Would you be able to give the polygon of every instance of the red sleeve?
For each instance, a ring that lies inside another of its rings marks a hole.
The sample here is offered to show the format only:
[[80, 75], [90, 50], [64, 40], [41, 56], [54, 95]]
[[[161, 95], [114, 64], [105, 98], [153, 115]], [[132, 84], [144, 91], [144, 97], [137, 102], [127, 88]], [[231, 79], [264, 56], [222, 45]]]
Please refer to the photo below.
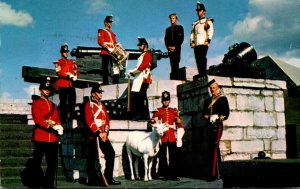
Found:
[[137, 70], [142, 71], [147, 68], [150, 68], [152, 63], [152, 56], [150, 52], [146, 52], [143, 58], [142, 62], [138, 68], [137, 69]]
[[63, 66], [64, 63], [61, 61], [63, 61], [62, 59], [58, 60], [57, 65], [58, 66], [62, 67], [61, 68], [60, 71], [58, 71], [56, 72], [58, 76], [63, 77], [67, 78], [65, 77], [67, 76], [66, 73], [66, 67], [68, 66]]
[[106, 109], [104, 105], [102, 105], [102, 108], [105, 114], [106, 120], [105, 118], [106, 122], [105, 120], [105, 125], [101, 127], [101, 132], [108, 132], [110, 128], [110, 119]]
[[98, 129], [96, 123], [95, 124], [92, 111], [92, 107], [90, 107], [90, 102], [87, 102], [85, 105], [85, 117], [86, 123], [92, 131], [94, 134], [97, 130], [98, 132]]
[[98, 32], [98, 44], [103, 47], [104, 47], [104, 39], [105, 35], [102, 29], [99, 29]]

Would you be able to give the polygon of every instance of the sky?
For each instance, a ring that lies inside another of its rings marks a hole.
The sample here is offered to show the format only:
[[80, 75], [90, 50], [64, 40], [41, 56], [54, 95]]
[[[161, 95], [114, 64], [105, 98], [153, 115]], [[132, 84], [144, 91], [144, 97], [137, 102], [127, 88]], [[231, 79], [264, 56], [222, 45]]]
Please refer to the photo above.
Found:
[[[28, 66], [54, 69], [53, 61], [61, 57], [59, 51], [62, 44], [67, 43], [70, 49], [82, 46], [98, 47], [97, 38], [97, 30], [104, 27], [103, 20], [108, 15], [113, 15], [114, 21], [111, 29], [117, 36], [117, 41], [126, 49], [137, 49], [137, 37], [145, 37], [151, 48], [167, 52], [163, 41], [166, 27], [170, 26], [169, 14], [176, 13], [179, 19], [177, 23], [184, 27], [185, 38], [182, 47], [180, 67], [196, 67], [193, 50], [189, 46], [189, 37], [192, 23], [197, 20], [196, 7], [197, 0], [92, 0], [0, 0], [0, 99], [19, 99], [30, 98], [38, 84], [25, 82], [22, 76], [22, 66]], [[220, 64], [229, 47], [236, 43], [246, 42], [253, 46], [257, 53], [259, 58], [266, 56], [274, 56], [287, 63], [300, 67], [300, 0], [203, 0], [207, 11], [206, 16], [214, 19], [214, 26], [215, 32], [208, 51], [208, 66]], [[170, 68], [169, 59], [160, 59], [157, 67], [152, 72], [155, 80], [164, 80], [169, 79]], [[128, 61], [128, 70], [136, 66], [136, 60]]]

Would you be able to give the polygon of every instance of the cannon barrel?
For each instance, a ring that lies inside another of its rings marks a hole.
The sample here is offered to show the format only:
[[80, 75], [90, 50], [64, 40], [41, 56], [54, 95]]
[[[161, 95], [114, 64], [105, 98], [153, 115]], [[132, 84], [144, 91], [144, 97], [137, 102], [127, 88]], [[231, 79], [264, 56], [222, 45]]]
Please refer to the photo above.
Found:
[[[86, 56], [99, 55], [102, 49], [104, 48], [96, 47], [91, 47], [77, 46], [77, 48], [72, 49], [71, 54], [71, 56], [78, 58], [82, 58]], [[125, 49], [129, 54], [128, 60], [135, 60], [140, 56], [141, 52], [140, 50], [136, 49]], [[159, 60], [162, 58], [166, 58], [168, 57], [168, 53], [167, 52], [163, 52], [160, 50], [150, 49], [149, 51], [155, 56], [157, 57], [157, 60]]]

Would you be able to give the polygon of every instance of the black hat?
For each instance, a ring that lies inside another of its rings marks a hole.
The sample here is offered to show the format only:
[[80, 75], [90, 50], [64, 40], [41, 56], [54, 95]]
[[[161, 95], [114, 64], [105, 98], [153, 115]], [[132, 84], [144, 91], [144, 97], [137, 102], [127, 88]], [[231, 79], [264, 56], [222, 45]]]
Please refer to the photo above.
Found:
[[196, 7], [196, 11], [201, 11], [202, 10], [206, 11], [204, 4], [199, 2], [198, 0]]
[[170, 92], [167, 91], [163, 91], [162, 94], [162, 101], [165, 101], [170, 100]]
[[207, 86], [209, 87], [213, 84], [216, 83], [215, 79], [212, 79], [212, 80], [208, 82]]
[[112, 16], [106, 16], [105, 21], [104, 19], [104, 23], [107, 22], [111, 22], [109, 23], [113, 22]]
[[50, 77], [47, 77], [46, 80], [41, 83], [39, 87], [40, 90], [47, 90], [51, 91], [51, 88]]
[[144, 44], [148, 46], [148, 44], [145, 38], [138, 37], [138, 42], [137, 46], [139, 46], [144, 45]]
[[68, 46], [69, 45], [65, 44], [61, 46], [60, 53], [65, 52], [69, 52], [68, 47]]
[[104, 92], [104, 89], [103, 91], [100, 84], [97, 85], [92, 87], [91, 92], [92, 93], [97, 92], [101, 93], [99, 92]]

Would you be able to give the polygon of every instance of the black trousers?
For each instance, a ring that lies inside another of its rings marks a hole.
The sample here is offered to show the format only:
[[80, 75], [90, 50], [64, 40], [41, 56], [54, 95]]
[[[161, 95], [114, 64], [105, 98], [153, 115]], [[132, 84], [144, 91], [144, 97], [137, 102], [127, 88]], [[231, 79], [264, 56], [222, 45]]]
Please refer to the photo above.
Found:
[[149, 84], [147, 83], [143, 83], [139, 92], [134, 92], [132, 97], [131, 100], [133, 103], [131, 104], [134, 104], [132, 112], [134, 118], [138, 117], [140, 119], [146, 120], [150, 119], [149, 108], [148, 100], [147, 95], [147, 90], [149, 86]]
[[76, 92], [74, 87], [63, 87], [58, 89], [59, 97], [59, 103], [60, 117], [62, 121], [69, 118], [73, 118], [75, 113], [76, 99]]
[[180, 55], [181, 53], [181, 49], [180, 47], [176, 47], [175, 51], [173, 52], [169, 52], [169, 56], [171, 69], [170, 78], [172, 80], [179, 80], [179, 65], [181, 57]]
[[199, 75], [199, 77], [203, 77], [207, 75], [207, 58], [206, 58], [208, 50], [208, 46], [206, 45], [198, 45], [200, 46], [195, 46], [194, 49], [194, 53], [197, 67]]
[[[88, 148], [87, 167], [87, 174], [89, 181], [94, 181], [99, 180], [97, 167], [96, 169], [98, 159], [98, 155], [97, 148], [96, 139], [94, 140], [89, 140], [88, 144]], [[106, 160], [105, 166], [104, 177], [105, 175], [107, 181], [109, 181], [113, 179], [113, 173], [115, 156], [115, 152], [112, 145], [110, 141], [105, 141], [107, 142], [100, 141], [100, 148], [101, 150], [104, 154], [105, 162]]]
[[[34, 142], [33, 157], [33, 166], [34, 174], [37, 179], [40, 178], [40, 173], [43, 156], [45, 155], [46, 162], [47, 166], [45, 176], [44, 174], [44, 179], [42, 179], [42, 186], [48, 188], [54, 187], [55, 173], [56, 173], [58, 158], [58, 143], [54, 142], [49, 143], [47, 142]], [[41, 180], [37, 180], [38, 183]]]
[[220, 124], [214, 126], [212, 125], [209, 126], [208, 131], [209, 152], [209, 161], [210, 171], [208, 176], [211, 177], [218, 177], [219, 173], [219, 166], [221, 162], [221, 155], [219, 145], [220, 140], [222, 136], [223, 130], [223, 126], [220, 122]]
[[[109, 66], [113, 67], [112, 62], [112, 58], [111, 56], [107, 54], [100, 55], [102, 56], [102, 71], [103, 81], [103, 85], [108, 85], [109, 83]], [[113, 84], [118, 84], [119, 82], [119, 80], [120, 74], [115, 74], [112, 76], [113, 80]]]
[[[162, 142], [161, 146], [160, 147], [158, 158], [159, 158], [159, 171], [161, 175], [162, 176], [166, 178], [178, 177], [177, 176], [177, 167], [176, 169], [177, 163], [177, 149], [176, 142]], [[169, 163], [168, 165], [167, 158], [167, 150], [168, 148], [169, 158]]]

